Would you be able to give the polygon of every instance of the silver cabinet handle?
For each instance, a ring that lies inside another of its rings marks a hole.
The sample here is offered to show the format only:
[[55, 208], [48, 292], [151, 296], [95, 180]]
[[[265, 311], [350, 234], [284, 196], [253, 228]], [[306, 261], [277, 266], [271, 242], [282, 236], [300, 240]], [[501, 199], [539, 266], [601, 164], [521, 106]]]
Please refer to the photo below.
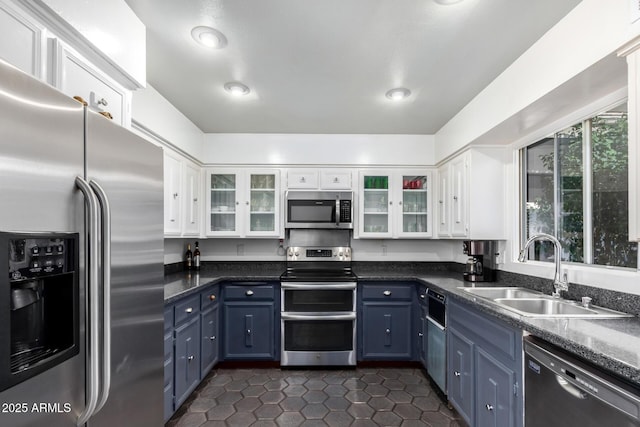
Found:
[[251, 334], [251, 329], [248, 329], [247, 332], [247, 334]]
[[77, 425], [84, 425], [93, 414], [95, 410], [99, 396], [99, 383], [100, 371], [99, 354], [100, 313], [99, 300], [99, 261], [97, 255], [100, 251], [98, 235], [100, 234], [98, 203], [96, 196], [89, 185], [83, 178], [78, 176], [75, 181], [76, 185], [84, 195], [85, 203], [88, 209], [89, 215], [87, 230], [89, 238], [85, 235], [85, 242], [89, 242], [89, 248], [85, 248], [92, 255], [88, 262], [88, 277], [89, 299], [87, 310], [89, 314], [89, 328], [87, 341], [88, 365], [88, 373], [86, 395], [87, 402], [83, 412], [78, 416]]
[[108, 101], [106, 99], [102, 98], [96, 102], [98, 103], [96, 104], [106, 106], [108, 105]]
[[236, 201], [236, 205], [239, 205], [239, 201]]
[[334, 177], [333, 182], [334, 183], [338, 183], [340, 182], [338, 177], [336, 177], [338, 176]]
[[386, 289], [383, 293], [383, 295], [388, 296], [392, 295], [391, 294], [391, 291], [387, 290]]
[[190, 356], [189, 357], [188, 355], [187, 360], [190, 362], [194, 360], [194, 356], [192, 355]]
[[458, 200], [458, 197], [457, 196], [453, 196], [453, 200]]
[[438, 201], [439, 204], [443, 204], [443, 201], [441, 200]]
[[418, 335], [419, 337], [423, 337], [424, 336], [422, 332], [419, 332]]
[[486, 410], [489, 411], [493, 411], [494, 407], [490, 404], [486, 404]]
[[97, 414], [102, 408], [106, 402], [110, 394], [111, 372], [111, 210], [109, 200], [105, 191], [95, 180], [91, 180], [89, 184], [96, 195], [101, 208], [102, 218], [101, 228], [103, 245], [101, 254], [102, 262], [102, 275], [103, 297], [102, 309], [103, 311], [103, 334], [102, 369], [101, 394], [93, 415]]
[[454, 376], [456, 377], [460, 377], [461, 373], [458, 371], [454, 371]]
[[247, 206], [250, 204], [249, 201], [247, 201], [245, 202]]
[[178, 197], [178, 193], [173, 193], [173, 197], [174, 199]]
[[213, 341], [217, 338], [215, 336], [211, 336], [210, 338], [209, 336], [210, 341]]
[[185, 309], [185, 311], [187, 314], [191, 314], [193, 312], [193, 308], [189, 307], [190, 308]]
[[303, 176], [302, 176], [299, 181], [301, 183], [305, 183], [306, 181], [305, 177]]
[[193, 201], [194, 202], [198, 203], [196, 202], [198, 202], [198, 198], [194, 198]]
[[247, 296], [251, 296], [254, 295], [254, 292], [251, 290], [249, 290], [245, 292], [246, 297]]
[[385, 332], [386, 334], [390, 334], [391, 330], [390, 332], [390, 329], [386, 329]]
[[423, 299], [425, 299], [425, 295], [424, 294], [420, 294], [420, 298]]

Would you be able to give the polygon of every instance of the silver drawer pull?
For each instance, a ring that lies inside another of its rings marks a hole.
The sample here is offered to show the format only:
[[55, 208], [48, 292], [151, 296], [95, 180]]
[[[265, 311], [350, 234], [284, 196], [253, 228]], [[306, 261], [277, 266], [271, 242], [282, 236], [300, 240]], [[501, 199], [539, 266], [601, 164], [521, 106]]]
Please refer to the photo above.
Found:
[[249, 328], [247, 331], [247, 334], [251, 334], [251, 330]]
[[420, 294], [420, 298], [423, 299], [425, 299], [425, 295], [424, 294]]
[[390, 332], [390, 329], [386, 329], [385, 332], [386, 334], [390, 334], [391, 330]]
[[391, 291], [387, 290], [386, 289], [383, 293], [383, 295], [388, 296], [392, 295], [391, 294]]
[[494, 407], [492, 405], [488, 404], [486, 404], [486, 407], [487, 411], [493, 411]]
[[212, 341], [216, 339], [216, 337], [214, 336], [212, 336], [208, 338]]
[[245, 292], [246, 297], [247, 296], [251, 296], [254, 295], [254, 292], [251, 290], [249, 290]]
[[461, 376], [459, 375], [461, 375], [459, 371], [454, 371], [454, 376], [459, 377]]
[[193, 361], [194, 357], [193, 355], [189, 356], [188, 355], [187, 359], [189, 362]]
[[419, 337], [423, 337], [424, 336], [422, 332], [419, 332], [418, 335]]
[[189, 314], [190, 314], [194, 311], [193, 310], [190, 306], [190, 308], [188, 308], [184, 311]]

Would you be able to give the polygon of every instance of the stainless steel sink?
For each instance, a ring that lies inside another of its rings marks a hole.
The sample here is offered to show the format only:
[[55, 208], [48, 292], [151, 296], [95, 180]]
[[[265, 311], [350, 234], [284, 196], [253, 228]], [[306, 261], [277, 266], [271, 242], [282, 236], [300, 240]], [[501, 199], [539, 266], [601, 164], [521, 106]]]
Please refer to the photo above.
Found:
[[591, 319], [604, 318], [616, 318], [633, 317], [633, 315], [591, 305], [587, 308], [573, 301], [554, 298], [543, 293], [524, 288], [512, 287], [480, 287], [468, 288], [459, 288], [475, 296], [490, 300], [499, 306], [523, 316], [542, 318], [587, 318]]
[[480, 297], [494, 300], [501, 298], [522, 298], [541, 297], [545, 297], [545, 294], [524, 288], [514, 287], [475, 287], [471, 288], [459, 288], [466, 292]]

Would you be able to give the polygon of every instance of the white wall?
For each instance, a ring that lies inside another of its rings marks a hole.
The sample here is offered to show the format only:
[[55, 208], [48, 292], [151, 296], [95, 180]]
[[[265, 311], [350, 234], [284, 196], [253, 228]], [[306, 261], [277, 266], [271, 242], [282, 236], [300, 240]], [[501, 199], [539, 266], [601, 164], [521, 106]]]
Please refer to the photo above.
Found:
[[141, 127], [151, 132], [175, 148], [188, 154], [197, 159], [202, 159], [203, 132], [197, 127], [149, 84], [145, 89], [134, 91], [132, 102], [132, 121], [135, 127]]
[[[617, 64], [614, 60], [616, 50], [631, 39], [640, 34], [640, 21], [630, 25], [629, 10], [629, 1], [619, 0], [584, 0], [541, 38], [436, 133], [435, 159], [439, 162], [472, 142], [509, 143], [518, 138], [522, 123], [530, 129], [547, 124], [543, 120], [554, 115], [544, 113], [567, 107], [574, 108], [598, 98], [616, 89], [615, 82], [607, 81], [607, 76], [622, 82], [626, 77], [623, 59]], [[484, 141], [483, 137], [499, 125], [503, 126], [512, 118], [518, 121], [511, 134], [502, 135], [505, 139], [501, 141]], [[556, 90], [560, 96], [549, 99], [525, 117], [517, 114]], [[577, 86], [580, 90], [562, 91], [562, 86], [567, 83], [576, 84], [572, 80], [588, 70], [594, 70], [578, 80], [585, 83]], [[618, 75], [612, 75], [609, 70], [613, 70]], [[605, 88], [599, 85], [613, 85]]]
[[434, 137], [430, 135], [364, 135], [294, 134], [205, 134], [203, 152], [201, 159], [203, 163], [217, 164], [276, 165], [418, 165], [434, 165]]

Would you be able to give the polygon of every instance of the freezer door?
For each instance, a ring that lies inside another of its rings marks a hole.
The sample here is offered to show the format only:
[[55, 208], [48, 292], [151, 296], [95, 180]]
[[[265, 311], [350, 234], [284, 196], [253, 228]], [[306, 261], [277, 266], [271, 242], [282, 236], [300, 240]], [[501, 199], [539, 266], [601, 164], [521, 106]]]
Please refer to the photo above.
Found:
[[[84, 231], [84, 201], [81, 193], [75, 189], [75, 176], [83, 174], [83, 110], [80, 104], [37, 80], [0, 61], [0, 231], [51, 232], [76, 232], [80, 234], [80, 345], [79, 354], [49, 370], [0, 393], [0, 425], [16, 427], [27, 426], [67, 427], [75, 426], [78, 414], [84, 409], [85, 355], [84, 344], [84, 256], [85, 252]], [[0, 295], [0, 310], [9, 311], [8, 295]]]
[[163, 282], [163, 177], [161, 149], [97, 114], [89, 112], [87, 116], [87, 179], [100, 185], [108, 198], [111, 211], [111, 337], [110, 366], [111, 384], [108, 398], [103, 408], [88, 421], [90, 427], [108, 427], [119, 426], [154, 427], [163, 425], [163, 307], [164, 303]]

